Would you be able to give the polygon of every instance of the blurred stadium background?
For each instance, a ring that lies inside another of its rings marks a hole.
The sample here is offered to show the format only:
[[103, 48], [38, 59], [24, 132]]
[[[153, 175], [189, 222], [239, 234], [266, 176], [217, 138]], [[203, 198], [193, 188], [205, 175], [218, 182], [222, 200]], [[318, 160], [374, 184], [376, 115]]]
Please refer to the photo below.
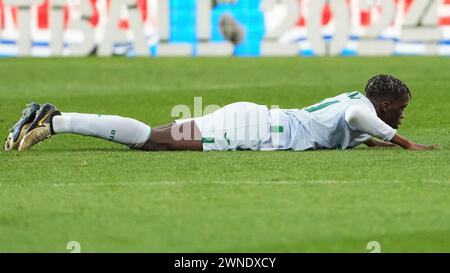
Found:
[[112, 55], [178, 56], [281, 56], [344, 55], [450, 55], [450, 0], [253, 0], [0, 0], [0, 56], [80, 56], [89, 55], [108, 56]]

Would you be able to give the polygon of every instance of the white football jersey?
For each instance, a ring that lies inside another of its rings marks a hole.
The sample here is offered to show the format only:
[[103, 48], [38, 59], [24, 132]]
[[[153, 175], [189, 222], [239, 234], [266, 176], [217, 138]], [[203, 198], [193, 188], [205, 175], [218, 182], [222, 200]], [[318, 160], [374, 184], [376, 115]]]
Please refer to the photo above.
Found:
[[[344, 149], [357, 146], [368, 141], [372, 135], [373, 136], [389, 141], [397, 132], [378, 118], [374, 106], [364, 95], [357, 91], [355, 91], [328, 98], [314, 105], [300, 109], [270, 109], [271, 126], [284, 128], [278, 132], [272, 132], [272, 149], [283, 150], [287, 149], [298, 150], [321, 149]], [[351, 115], [357, 115], [354, 119]]]

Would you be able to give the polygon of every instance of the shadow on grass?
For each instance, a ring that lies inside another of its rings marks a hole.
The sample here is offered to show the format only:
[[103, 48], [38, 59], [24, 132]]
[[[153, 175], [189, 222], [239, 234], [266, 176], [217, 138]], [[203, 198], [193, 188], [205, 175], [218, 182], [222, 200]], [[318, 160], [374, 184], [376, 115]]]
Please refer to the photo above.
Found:
[[[22, 152], [25, 153], [59, 153], [76, 152], [80, 152], [113, 153], [111, 152], [118, 153], [204, 153], [200, 151], [146, 151], [126, 148], [122, 148], [100, 147], [78, 147], [76, 148], [51, 148], [39, 149], [31, 150], [27, 152]], [[17, 153], [23, 153], [19, 152], [15, 151]]]
[[[129, 149], [125, 148], [126, 149], [120, 148], [110, 148], [104, 147], [106, 148], [98, 147], [94, 148], [90, 147], [79, 147], [75, 148], [54, 148], [36, 149], [28, 151], [22, 153], [57, 153], [78, 152], [122, 152], [122, 153], [126, 152], [130, 153], [131, 152], [141, 152], [143, 151]], [[23, 152], [18, 152], [21, 153]]]

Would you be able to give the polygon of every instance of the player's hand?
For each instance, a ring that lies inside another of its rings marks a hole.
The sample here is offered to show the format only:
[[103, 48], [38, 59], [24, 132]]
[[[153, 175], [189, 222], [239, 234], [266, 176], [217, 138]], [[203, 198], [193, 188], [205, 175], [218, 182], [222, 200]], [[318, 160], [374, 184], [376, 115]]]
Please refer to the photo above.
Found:
[[408, 146], [408, 150], [432, 150], [439, 149], [439, 146], [435, 144], [433, 145], [427, 145], [417, 144], [413, 143], [409, 148]]
[[391, 142], [396, 144], [406, 149], [411, 150], [433, 150], [441, 148], [437, 145], [427, 145], [417, 144], [412, 142], [398, 134], [395, 134], [393, 138], [392, 137]]

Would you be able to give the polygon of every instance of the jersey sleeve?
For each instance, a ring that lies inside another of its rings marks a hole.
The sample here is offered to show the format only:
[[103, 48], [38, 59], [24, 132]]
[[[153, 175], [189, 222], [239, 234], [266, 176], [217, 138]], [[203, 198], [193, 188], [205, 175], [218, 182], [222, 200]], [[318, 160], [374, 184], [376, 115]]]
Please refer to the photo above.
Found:
[[396, 130], [391, 127], [381, 120], [368, 106], [361, 104], [355, 104], [347, 109], [345, 113], [345, 119], [348, 125], [351, 129], [360, 131], [366, 134], [382, 139], [386, 141], [390, 141], [394, 136], [396, 134]]

